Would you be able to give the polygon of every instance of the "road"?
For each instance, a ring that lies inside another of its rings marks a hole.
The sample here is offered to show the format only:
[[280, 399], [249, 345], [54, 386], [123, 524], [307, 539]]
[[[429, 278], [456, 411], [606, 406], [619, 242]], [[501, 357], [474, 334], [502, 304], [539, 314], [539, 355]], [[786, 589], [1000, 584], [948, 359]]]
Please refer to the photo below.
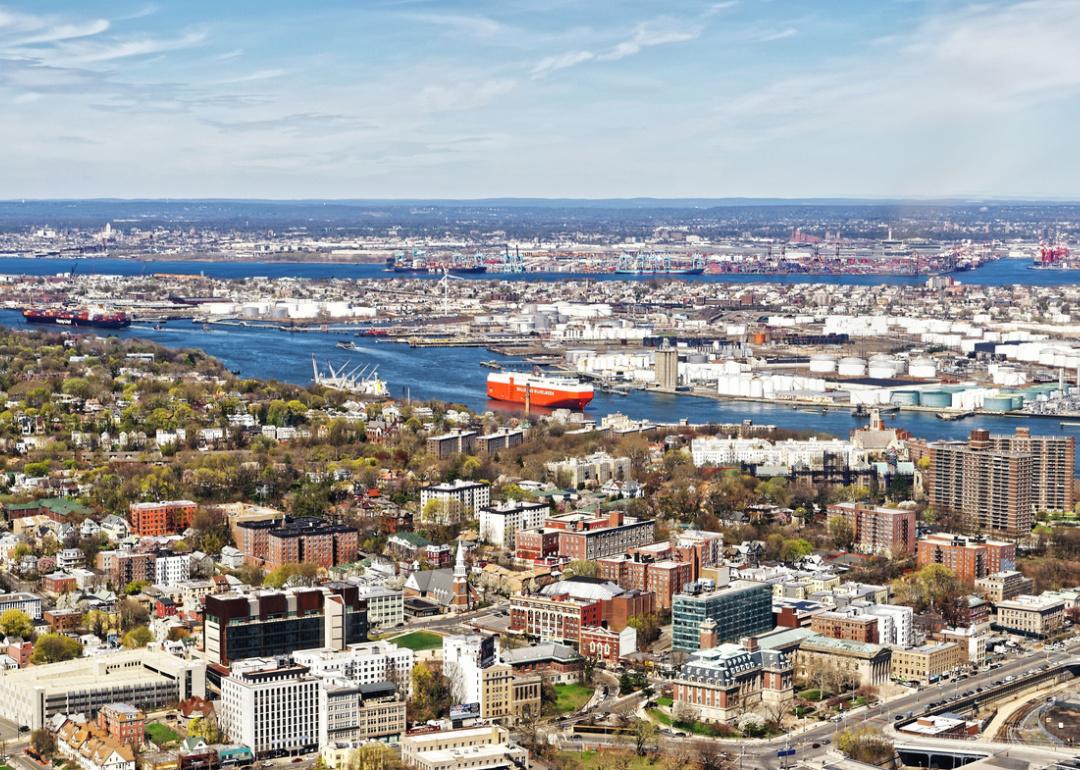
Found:
[[[795, 761], [812, 762], [821, 761], [832, 748], [832, 741], [837, 731], [849, 725], [870, 725], [890, 734], [897, 743], [905, 745], [972, 750], [983, 748], [991, 753], [1003, 754], [1045, 764], [1052, 757], [1061, 758], [1080, 755], [1080, 751], [1062, 749], [1055, 751], [1047, 747], [1031, 747], [982, 741], [951, 741], [896, 733], [894, 729], [895, 717], [910, 711], [917, 715], [925, 711], [935, 702], [950, 702], [965, 692], [990, 685], [1009, 676], [1018, 676], [1028, 669], [1039, 669], [1044, 663], [1053, 666], [1075, 658], [1080, 649], [1080, 639], [1065, 650], [1056, 652], [1032, 651], [1004, 661], [1000, 668], [976, 674], [961, 682], [947, 682], [927, 687], [884, 703], [856, 710], [838, 722], [819, 723], [779, 738], [760, 740], [705, 739], [723, 741], [734, 754], [742, 754], [742, 767], [758, 767], [770, 770], [781, 767], [776, 751], [788, 747], [796, 749], [795, 757], [785, 759], [785, 766], [791, 766]], [[597, 740], [590, 736], [586, 743], [606, 745], [627, 745], [626, 741], [606, 739]], [[566, 739], [562, 743], [566, 748], [579, 748], [583, 741]]]

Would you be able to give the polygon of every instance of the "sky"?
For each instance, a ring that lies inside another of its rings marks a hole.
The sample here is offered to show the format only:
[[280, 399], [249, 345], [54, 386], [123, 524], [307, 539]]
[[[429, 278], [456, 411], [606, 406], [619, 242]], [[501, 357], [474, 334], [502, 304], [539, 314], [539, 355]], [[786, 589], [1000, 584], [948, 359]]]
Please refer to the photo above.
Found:
[[1080, 156], [1074, 139], [1080, 108], [1080, 0], [947, 1], [939, 0], [193, 0], [162, 1], [0, 0], [0, 198], [156, 197], [337, 198], [617, 197], [925, 197], [976, 196], [1080, 199]]

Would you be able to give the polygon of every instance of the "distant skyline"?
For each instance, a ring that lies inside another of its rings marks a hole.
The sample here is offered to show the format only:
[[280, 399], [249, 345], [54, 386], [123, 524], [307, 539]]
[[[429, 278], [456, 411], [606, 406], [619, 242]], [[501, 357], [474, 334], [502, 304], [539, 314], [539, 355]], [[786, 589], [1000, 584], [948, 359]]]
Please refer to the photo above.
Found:
[[1080, 3], [1075, 0], [964, 3], [935, 0], [337, 0], [304, 3], [264, 0], [160, 2], [0, 2], [0, 198], [554, 198], [1080, 198], [1080, 157], [1072, 136], [1080, 112]]

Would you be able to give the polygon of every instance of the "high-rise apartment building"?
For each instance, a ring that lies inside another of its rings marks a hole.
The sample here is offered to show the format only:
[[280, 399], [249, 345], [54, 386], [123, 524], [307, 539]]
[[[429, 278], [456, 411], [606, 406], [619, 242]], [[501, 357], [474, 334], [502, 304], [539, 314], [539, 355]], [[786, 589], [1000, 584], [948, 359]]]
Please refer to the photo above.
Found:
[[850, 502], [844, 502], [828, 506], [828, 517], [830, 525], [837, 519], [846, 521], [854, 537], [855, 547], [859, 552], [892, 556], [908, 555], [915, 551], [916, 519], [915, 510], [866, 506]]
[[1072, 435], [1032, 435], [1028, 427], [1018, 427], [1013, 435], [990, 435], [990, 443], [995, 450], [1028, 453], [1032, 459], [1031, 475], [1032, 479], [1031, 503], [1036, 511], [1071, 511], [1075, 502], [1073, 490], [1073, 480], [1075, 469], [1076, 438]]
[[929, 504], [939, 514], [959, 514], [970, 528], [1017, 537], [1028, 534], [1034, 522], [1033, 489], [1033, 460], [1031, 452], [996, 448], [986, 430], [973, 430], [968, 442], [949, 441], [935, 442], [928, 445], [930, 464], [927, 480]]
[[922, 567], [931, 564], [940, 564], [946, 567], [962, 582], [971, 583], [995, 573], [1014, 570], [1016, 554], [1016, 544], [986, 538], [981, 536], [971, 537], [946, 533], [934, 533], [921, 538], [917, 544], [917, 566]]

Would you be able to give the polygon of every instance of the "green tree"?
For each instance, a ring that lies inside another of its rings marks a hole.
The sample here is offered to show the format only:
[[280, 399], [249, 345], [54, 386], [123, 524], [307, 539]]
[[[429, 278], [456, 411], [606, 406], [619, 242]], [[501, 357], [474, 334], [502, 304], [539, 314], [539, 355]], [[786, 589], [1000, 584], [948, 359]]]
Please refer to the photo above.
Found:
[[215, 717], [212, 716], [208, 718], [200, 717], [193, 718], [189, 723], [187, 731], [189, 736], [194, 737], [201, 737], [209, 744], [220, 743], [224, 738], [223, 734]]
[[47, 633], [42, 635], [35, 641], [31, 657], [31, 662], [37, 665], [65, 661], [79, 657], [83, 651], [80, 642], [76, 639], [56, 633]]
[[422, 722], [445, 717], [452, 703], [452, 694], [450, 682], [441, 672], [437, 671], [423, 661], [414, 666], [412, 674], [412, 696], [407, 705], [408, 719], [412, 722]]
[[5, 610], [0, 616], [0, 634], [13, 637], [19, 637], [25, 640], [29, 640], [33, 633], [33, 622], [29, 615], [25, 612], [16, 608]]
[[595, 578], [597, 575], [599, 566], [597, 562], [585, 560], [571, 560], [564, 570], [564, 575]]
[[835, 743], [836, 748], [854, 760], [868, 764], [882, 766], [893, 761], [895, 751], [893, 743], [876, 728], [868, 726], [851, 728], [840, 731], [836, 734]]
[[968, 589], [946, 566], [938, 564], [929, 564], [913, 573], [893, 582], [893, 589], [896, 603], [912, 606], [916, 613], [931, 612], [939, 612], [950, 626], [956, 624], [961, 618]]
[[147, 626], [140, 625], [133, 628], [125, 633], [122, 638], [122, 643], [125, 648], [132, 649], [136, 649], [143, 648], [153, 640], [153, 634]]
[[848, 519], [843, 516], [832, 516], [828, 522], [828, 529], [834, 545], [838, 549], [844, 551], [850, 551], [854, 545], [855, 541], [855, 533]]
[[780, 557], [782, 561], [789, 563], [793, 563], [813, 553], [813, 547], [811, 543], [804, 539], [798, 538], [793, 539], [785, 539], [780, 550]]

